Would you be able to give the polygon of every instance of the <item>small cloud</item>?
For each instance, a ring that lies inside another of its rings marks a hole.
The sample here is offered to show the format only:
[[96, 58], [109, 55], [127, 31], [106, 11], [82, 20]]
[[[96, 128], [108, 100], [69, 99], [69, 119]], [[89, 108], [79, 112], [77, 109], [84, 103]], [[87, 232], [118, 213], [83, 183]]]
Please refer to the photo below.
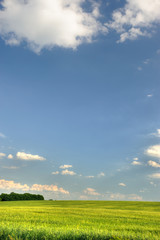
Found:
[[101, 195], [98, 193], [98, 191], [97, 193], [95, 189], [91, 188], [86, 188], [88, 189], [84, 190], [84, 193], [88, 195], [97, 196]]
[[148, 98], [152, 98], [153, 96], [153, 94], [148, 94], [147, 96]]
[[19, 169], [19, 167], [15, 166], [3, 166], [4, 169], [8, 169], [13, 170]]
[[7, 155], [4, 153], [0, 153], [0, 159], [1, 159]]
[[150, 61], [150, 59], [146, 59], [144, 62], [144, 64], [146, 64], [147, 65]]
[[140, 162], [134, 161], [130, 164], [135, 165], [142, 165]]
[[28, 154], [24, 152], [17, 152], [16, 157], [21, 160], [30, 161], [39, 160], [37, 161], [42, 161], [46, 160], [44, 157], [37, 155]]
[[102, 172], [98, 174], [97, 177], [104, 177], [105, 175], [106, 174]]
[[139, 70], [137, 71], [142, 71], [142, 67], [139, 66], [137, 69]]
[[148, 160], [148, 165], [153, 167], [156, 168], [160, 168], [160, 164], [154, 161], [150, 160], [149, 162]]
[[157, 52], [158, 56], [160, 53], [160, 49], [158, 49]]
[[160, 158], [160, 145], [152, 145], [154, 146], [150, 146], [145, 152], [146, 155], [158, 158]]
[[136, 194], [131, 194], [128, 196], [128, 200], [138, 201], [142, 201], [142, 197]]
[[70, 165], [62, 165], [58, 168], [63, 169], [72, 168], [74, 166]]
[[6, 136], [2, 133], [0, 133], [0, 138], [6, 138]]
[[126, 187], [126, 184], [122, 183], [120, 183], [117, 185], [124, 187]]
[[68, 169], [64, 170], [60, 173], [63, 175], [71, 175], [72, 176], [77, 174], [73, 171], [69, 171]]
[[159, 179], [160, 179], [160, 173], [156, 173], [149, 175], [150, 178]]
[[158, 128], [156, 133], [152, 133], [151, 135], [158, 137], [160, 137], [160, 128], [159, 130]]
[[136, 157], [132, 159], [135, 161], [137, 161], [140, 160]]
[[59, 173], [59, 171], [55, 171], [57, 172], [52, 172], [53, 175], [58, 175]]
[[6, 157], [9, 159], [13, 159], [13, 155], [11, 154], [10, 154]]
[[86, 176], [86, 178], [90, 178], [90, 179], [95, 177], [93, 176]]

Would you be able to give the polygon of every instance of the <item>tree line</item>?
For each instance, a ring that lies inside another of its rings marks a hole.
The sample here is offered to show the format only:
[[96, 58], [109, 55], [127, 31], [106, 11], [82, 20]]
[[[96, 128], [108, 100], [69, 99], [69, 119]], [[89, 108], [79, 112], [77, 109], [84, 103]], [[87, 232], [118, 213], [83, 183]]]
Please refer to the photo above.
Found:
[[44, 197], [43, 196], [38, 194], [39, 195], [27, 193], [22, 194], [11, 192], [10, 194], [2, 193], [0, 196], [0, 201], [14, 201], [29, 200], [44, 200]]

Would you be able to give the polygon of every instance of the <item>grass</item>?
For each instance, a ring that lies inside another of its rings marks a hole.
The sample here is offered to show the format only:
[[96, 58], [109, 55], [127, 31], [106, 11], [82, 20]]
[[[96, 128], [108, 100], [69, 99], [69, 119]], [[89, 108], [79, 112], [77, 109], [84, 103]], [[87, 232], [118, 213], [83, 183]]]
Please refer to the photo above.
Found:
[[83, 240], [107, 240], [111, 239], [118, 240], [160, 240], [160, 203], [156, 202], [134, 202], [112, 201], [21, 201], [19, 202], [0, 202], [0, 240], [50, 240], [54, 239]]

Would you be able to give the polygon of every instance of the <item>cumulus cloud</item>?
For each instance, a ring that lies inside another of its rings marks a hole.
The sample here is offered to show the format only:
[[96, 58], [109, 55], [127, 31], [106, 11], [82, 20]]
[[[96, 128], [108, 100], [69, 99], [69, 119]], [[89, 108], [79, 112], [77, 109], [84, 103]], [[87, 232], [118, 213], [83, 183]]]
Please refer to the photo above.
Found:
[[143, 165], [141, 163], [137, 161], [134, 161], [130, 164], [135, 165]]
[[21, 160], [30, 161], [39, 160], [37, 161], [42, 161], [46, 160], [44, 157], [37, 155], [28, 154], [24, 152], [17, 152], [16, 157]]
[[9, 190], [13, 189], [18, 190], [27, 191], [29, 190], [29, 186], [27, 184], [23, 184], [25, 185], [18, 183], [13, 182], [15, 181], [9, 181], [2, 179], [0, 179], [0, 189], [4, 189]]
[[98, 174], [97, 177], [104, 177], [105, 175], [106, 174], [102, 172]]
[[59, 168], [61, 169], [72, 168], [72, 165], [61, 165]]
[[13, 159], [13, 155], [11, 154], [10, 154], [6, 157], [9, 159]]
[[148, 160], [148, 165], [153, 167], [156, 168], [160, 168], [160, 164], [154, 161], [150, 160], [149, 162]]
[[117, 185], [124, 187], [126, 187], [126, 184], [122, 183], [120, 183]]
[[84, 193], [88, 195], [97, 196], [101, 195], [98, 193], [98, 191], [97, 193], [95, 189], [91, 188], [86, 188], [88, 189], [84, 190]]
[[123, 42], [127, 40], [127, 39], [134, 40], [138, 38], [140, 36], [150, 36], [152, 32], [156, 25], [160, 23], [160, 1], [158, 0], [126, 0], [126, 2], [123, 8], [116, 9], [113, 13], [112, 15], [112, 19], [113, 20], [108, 23], [106, 23], [106, 26], [117, 31], [120, 35], [120, 40], [117, 42]]
[[158, 137], [160, 137], [160, 128], [159, 130], [158, 128], [156, 132], [151, 134], [152, 135]]
[[59, 171], [55, 171], [57, 172], [52, 172], [53, 175], [58, 175], [59, 173]]
[[0, 131], [0, 138], [6, 138], [6, 136], [2, 133]]
[[96, 35], [100, 32], [107, 32], [106, 28], [101, 24], [99, 20], [100, 16], [99, 9], [99, 5], [94, 1], [87, 1], [90, 6], [91, 11], [87, 13], [83, 7], [84, 0], [44, 0], [26, 0], [4, 0], [1, 2], [2, 8], [0, 11], [0, 32], [1, 36], [7, 44], [12, 45], [18, 45], [23, 42], [27, 42], [28, 46], [36, 52], [40, 52], [44, 48], [50, 49], [55, 46], [74, 49], [78, 46], [84, 42], [90, 43]]
[[57, 185], [46, 185], [34, 184], [30, 187], [26, 184], [16, 183], [13, 181], [8, 181], [4, 179], [0, 179], [0, 189], [10, 190], [14, 189], [14, 190], [31, 191], [43, 192], [44, 191], [55, 192], [65, 194], [69, 194], [69, 192], [63, 189], [61, 186], [59, 189]]
[[0, 159], [1, 159], [7, 155], [4, 153], [0, 153]]
[[71, 175], [72, 176], [77, 174], [73, 171], [69, 171], [68, 169], [64, 170], [60, 173], [63, 175]]
[[140, 160], [136, 157], [132, 159], [135, 161], [137, 161]]
[[160, 173], [156, 173], [149, 175], [150, 178], [159, 179], [160, 179]]
[[157, 157], [155, 158], [160, 158], [160, 145], [152, 145], [154, 146], [150, 146], [145, 152], [145, 154], [149, 155], [147, 156]]
[[69, 194], [70, 193], [62, 188], [58, 188], [58, 186], [56, 185], [45, 185], [35, 184], [29, 189], [32, 191], [37, 191], [41, 192], [46, 191], [53, 192], [57, 192], [65, 194]]

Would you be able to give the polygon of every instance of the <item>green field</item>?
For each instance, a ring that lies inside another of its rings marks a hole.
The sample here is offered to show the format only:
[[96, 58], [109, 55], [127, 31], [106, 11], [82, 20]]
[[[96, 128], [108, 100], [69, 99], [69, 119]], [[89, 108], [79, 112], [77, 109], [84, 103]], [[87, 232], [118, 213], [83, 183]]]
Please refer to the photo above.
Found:
[[47, 240], [50, 239], [87, 239], [115, 239], [119, 240], [124, 239], [135, 239], [139, 240], [143, 239], [158, 240], [160, 239], [160, 203], [156, 202], [138, 202], [104, 201], [24, 201], [18, 202], [0, 202], [0, 240], [8, 239], [12, 240], [25, 239], [32, 240], [41, 239]]

